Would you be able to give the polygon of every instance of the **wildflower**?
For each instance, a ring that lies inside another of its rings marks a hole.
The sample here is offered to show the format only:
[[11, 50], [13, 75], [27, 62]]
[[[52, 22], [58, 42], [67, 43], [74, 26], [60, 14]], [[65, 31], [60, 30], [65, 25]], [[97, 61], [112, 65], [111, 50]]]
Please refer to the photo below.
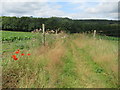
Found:
[[23, 56], [25, 54], [23, 53], [20, 55]]
[[16, 58], [16, 55], [12, 55], [12, 58]]
[[32, 54], [28, 53], [27, 55], [30, 56]]
[[15, 52], [16, 54], [20, 53], [20, 49], [19, 49]]
[[14, 52], [17, 54], [20, 52], [18, 51]]
[[14, 60], [18, 60], [19, 59], [15, 56], [17, 55], [12, 55], [12, 57]]
[[18, 58], [14, 58], [14, 60], [18, 60]]

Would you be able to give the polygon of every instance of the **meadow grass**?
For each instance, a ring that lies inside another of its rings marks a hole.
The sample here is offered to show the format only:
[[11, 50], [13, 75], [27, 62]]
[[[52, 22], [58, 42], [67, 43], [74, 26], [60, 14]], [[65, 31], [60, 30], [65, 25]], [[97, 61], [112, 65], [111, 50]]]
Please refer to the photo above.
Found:
[[[116, 40], [110, 40], [104, 39], [94, 38], [86, 34], [63, 34], [53, 35], [55, 34], [46, 35], [46, 44], [47, 45], [43, 46], [42, 41], [42, 35], [37, 35], [35, 34], [36, 36], [37, 37], [29, 40], [16, 41], [7, 43], [3, 43], [3, 51], [2, 61], [3, 73], [2, 71], [3, 77], [3, 82], [2, 84], [4, 88], [16, 87], [19, 88], [117, 88], [118, 86], [118, 41]], [[20, 51], [26, 53], [24, 54], [31, 53], [30, 57], [26, 55], [24, 56], [19, 56], [19, 60], [15, 61], [11, 58], [11, 55], [13, 55], [16, 49], [20, 49]], [[66, 36], [65, 39], [61, 37]], [[5, 48], [6, 51], [4, 51]]]

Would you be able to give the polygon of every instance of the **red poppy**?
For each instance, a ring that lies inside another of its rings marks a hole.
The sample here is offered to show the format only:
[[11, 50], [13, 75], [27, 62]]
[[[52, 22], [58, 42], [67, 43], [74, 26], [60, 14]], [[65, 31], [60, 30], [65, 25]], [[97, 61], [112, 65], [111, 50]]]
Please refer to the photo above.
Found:
[[23, 53], [20, 55], [23, 56], [25, 54]]
[[12, 57], [14, 60], [18, 60], [18, 58], [16, 58], [16, 55], [12, 55]]
[[18, 51], [14, 52], [17, 54], [20, 52]]
[[18, 58], [14, 58], [14, 60], [18, 60]]
[[30, 56], [32, 54], [28, 53], [27, 55]]
[[16, 55], [12, 55], [12, 58], [16, 58]]

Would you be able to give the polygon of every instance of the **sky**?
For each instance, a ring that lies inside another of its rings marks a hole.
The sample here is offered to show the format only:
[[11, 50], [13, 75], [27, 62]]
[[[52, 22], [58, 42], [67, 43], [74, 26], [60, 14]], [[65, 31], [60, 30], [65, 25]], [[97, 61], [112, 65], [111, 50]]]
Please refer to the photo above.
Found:
[[117, 20], [118, 18], [118, 8], [120, 8], [120, 5], [118, 5], [118, 0], [85, 0], [1, 0], [0, 5], [0, 15], [3, 16], [15, 16], [19, 17], [24, 16], [43, 17], [47, 18], [50, 17], [67, 17], [73, 19], [102, 19]]

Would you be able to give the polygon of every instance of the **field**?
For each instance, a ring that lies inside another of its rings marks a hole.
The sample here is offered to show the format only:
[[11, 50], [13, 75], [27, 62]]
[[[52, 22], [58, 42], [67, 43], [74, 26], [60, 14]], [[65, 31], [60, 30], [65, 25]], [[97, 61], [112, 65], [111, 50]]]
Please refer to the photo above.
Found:
[[[118, 42], [117, 38], [113, 38], [102, 36], [96, 36], [96, 38], [94, 38], [90, 35], [86, 34], [60, 34], [56, 35], [54, 34], [50, 34], [46, 35], [46, 41], [45, 46], [43, 46], [42, 41], [42, 34], [38, 33], [16, 32], [8, 32], [2, 31], [1, 30], [3, 43], [2, 44], [2, 63], [1, 61], [2, 67], [2, 87], [5, 88], [38, 88], [115, 88], [119, 87], [118, 82]], [[14, 60], [11, 56], [13, 55], [17, 55], [18, 60]], [[19, 49], [20, 50], [18, 54], [14, 53]]]

